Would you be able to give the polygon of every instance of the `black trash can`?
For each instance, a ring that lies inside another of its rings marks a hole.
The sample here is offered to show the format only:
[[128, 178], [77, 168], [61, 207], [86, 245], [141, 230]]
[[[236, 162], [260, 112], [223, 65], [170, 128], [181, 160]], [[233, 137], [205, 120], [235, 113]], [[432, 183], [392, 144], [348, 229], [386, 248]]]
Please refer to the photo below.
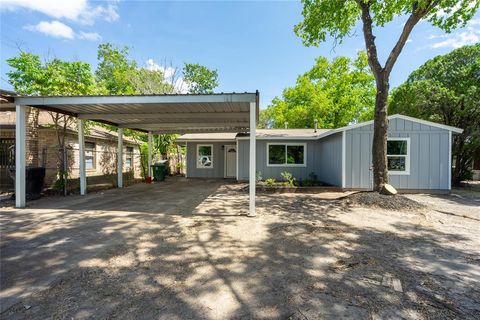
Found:
[[[26, 167], [26, 198], [29, 200], [35, 200], [41, 198], [41, 193], [43, 189], [45, 174], [45, 167]], [[10, 169], [10, 174], [15, 183], [15, 167]]]

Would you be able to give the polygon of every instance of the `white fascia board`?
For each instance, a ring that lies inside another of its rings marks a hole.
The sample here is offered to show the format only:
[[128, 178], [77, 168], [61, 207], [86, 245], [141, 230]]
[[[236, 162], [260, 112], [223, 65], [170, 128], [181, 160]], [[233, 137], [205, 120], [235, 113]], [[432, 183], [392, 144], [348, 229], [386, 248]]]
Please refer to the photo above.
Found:
[[[293, 136], [287, 137], [261, 137], [257, 136], [256, 139], [257, 140], [317, 140], [317, 139], [322, 136], [302, 137], [291, 137]], [[247, 136], [243, 137], [237, 137], [236, 140], [249, 140], [249, 137]]]
[[180, 140], [176, 140], [176, 143], [184, 143], [188, 142], [193, 143], [214, 142], [229, 142], [233, 143], [237, 140], [234, 139], [230, 140], [224, 140], [226, 139], [221, 140], [209, 139], [196, 140], [188, 139], [184, 139]]
[[404, 115], [398, 114], [394, 114], [396, 115], [389, 116], [389, 119], [393, 119], [398, 118], [405, 120], [409, 120], [410, 121], [419, 123], [434, 127], [435, 127], [446, 130], [461, 134], [463, 131], [463, 129], [437, 123], [412, 117]]
[[[399, 114], [388, 116], [388, 120], [395, 119], [401, 119], [410, 121], [446, 130], [451, 131], [457, 133], [462, 133], [463, 129], [458, 128], [433, 122], [412, 117]], [[331, 134], [338, 132], [346, 131], [357, 128], [373, 124], [373, 120], [363, 122], [352, 125], [342, 127], [328, 132], [324, 135], [323, 135], [318, 138], [322, 138]]]
[[141, 96], [63, 96], [53, 97], [55, 96], [44, 97], [40, 96], [36, 97], [15, 97], [15, 103], [20, 105], [43, 106], [66, 105], [83, 105], [106, 104], [150, 104], [173, 103], [215, 103], [246, 102], [244, 103], [256, 102], [256, 93], [232, 93], [230, 94], [216, 94], [194, 95], [187, 94], [183, 95], [163, 95]]

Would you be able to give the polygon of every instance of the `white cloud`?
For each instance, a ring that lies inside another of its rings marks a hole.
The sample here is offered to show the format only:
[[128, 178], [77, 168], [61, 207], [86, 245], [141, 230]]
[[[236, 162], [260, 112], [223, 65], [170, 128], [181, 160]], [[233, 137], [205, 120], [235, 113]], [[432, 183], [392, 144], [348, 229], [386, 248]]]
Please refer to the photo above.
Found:
[[118, 9], [116, 0], [108, 0], [108, 4], [95, 6], [90, 3], [89, 0], [2, 0], [0, 3], [0, 8], [6, 10], [10, 10], [25, 9], [40, 12], [50, 17], [57, 19], [64, 19], [88, 25], [92, 25], [96, 19], [102, 19], [109, 22], [115, 21], [119, 18]]
[[177, 71], [177, 69], [172, 66], [161, 66], [154, 61], [154, 60], [150, 58], [150, 59], [147, 60], [146, 65], [146, 69], [150, 70], [151, 71], [161, 71], [166, 79], [170, 81], [176, 75]]
[[164, 66], [160, 65], [150, 58], [146, 62], [146, 69], [153, 71], [159, 71], [163, 73], [165, 80], [173, 85], [175, 93], [188, 93], [190, 88], [190, 84], [185, 81], [179, 74], [178, 69], [172, 66]]
[[46, 21], [42, 21], [35, 25], [30, 25], [24, 26], [24, 29], [31, 31], [43, 33], [43, 34], [57, 38], [71, 39], [78, 38], [83, 40], [96, 41], [100, 40], [101, 36], [95, 32], [88, 32], [80, 31], [77, 35], [71, 27], [57, 20], [55, 20], [50, 22]]
[[452, 37], [448, 37], [446, 40], [434, 43], [431, 48], [440, 48], [444, 47], [459, 48], [463, 46], [468, 45], [474, 44], [480, 41], [480, 37], [479, 34], [475, 33], [467, 32], [463, 32], [452, 35]]
[[427, 39], [432, 40], [438, 39], [438, 41], [432, 44], [430, 48], [445, 48], [443, 47], [452, 48], [457, 48], [461, 47], [465, 45], [471, 45], [476, 43], [480, 41], [480, 30], [477, 25], [480, 25], [480, 19], [474, 19], [469, 21], [466, 27], [461, 31], [456, 32], [451, 34], [431, 35]]
[[406, 43], [411, 43], [413, 40], [409, 38], [406, 40]]
[[26, 30], [39, 32], [51, 36], [59, 38], [74, 39], [75, 35], [74, 31], [68, 26], [59, 21], [55, 20], [50, 22], [42, 21], [36, 25], [28, 25], [24, 27]]
[[102, 37], [97, 33], [95, 32], [85, 32], [81, 31], [78, 36], [79, 36], [80, 39], [92, 41], [97, 41], [101, 40]]
[[159, 65], [152, 59], [148, 59], [146, 63], [146, 68], [151, 71], [160, 71], [161, 69], [160, 65]]

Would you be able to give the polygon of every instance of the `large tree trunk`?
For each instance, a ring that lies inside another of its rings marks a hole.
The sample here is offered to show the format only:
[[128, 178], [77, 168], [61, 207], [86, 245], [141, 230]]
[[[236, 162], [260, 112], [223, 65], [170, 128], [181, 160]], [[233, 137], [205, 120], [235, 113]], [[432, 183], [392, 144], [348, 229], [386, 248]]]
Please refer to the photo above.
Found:
[[374, 129], [372, 148], [373, 183], [373, 189], [376, 191], [381, 191], [384, 185], [388, 183], [388, 174], [386, 150], [387, 146], [387, 133], [388, 129], [387, 106], [389, 86], [388, 79], [383, 78], [377, 85], [377, 89], [375, 106]]

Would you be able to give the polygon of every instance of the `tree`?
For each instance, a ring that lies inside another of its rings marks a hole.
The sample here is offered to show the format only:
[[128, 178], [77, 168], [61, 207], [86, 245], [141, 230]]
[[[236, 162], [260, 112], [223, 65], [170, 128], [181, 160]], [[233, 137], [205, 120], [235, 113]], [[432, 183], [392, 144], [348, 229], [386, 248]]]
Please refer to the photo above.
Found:
[[[480, 4], [480, 0], [347, 0], [342, 1], [334, 0], [302, 0], [304, 20], [295, 26], [295, 32], [302, 38], [305, 45], [310, 46], [325, 41], [327, 36], [333, 37], [335, 41], [340, 41], [350, 35], [351, 30], [355, 28], [357, 22], [361, 20], [364, 40], [367, 51], [369, 65], [374, 75], [376, 84], [376, 94], [374, 120], [374, 129], [372, 153], [374, 189], [380, 191], [388, 181], [386, 149], [388, 124], [387, 113], [387, 103], [389, 91], [389, 80], [390, 74], [411, 32], [417, 23], [422, 20], [427, 20], [444, 31], [449, 32], [456, 27], [463, 26], [473, 17]], [[398, 16], [407, 16], [401, 33], [383, 65], [379, 61], [376, 39], [374, 35], [374, 27], [382, 27]]]
[[[31, 53], [21, 52], [19, 56], [7, 59], [7, 62], [12, 69], [7, 75], [15, 91], [24, 95], [78, 95], [97, 94], [101, 89], [96, 84], [89, 64], [79, 61], [74, 61], [70, 62], [56, 59], [42, 63], [39, 56]], [[67, 169], [64, 165], [65, 161], [64, 156], [65, 138], [67, 130], [71, 128], [76, 120], [73, 117], [53, 112], [48, 112], [52, 119], [53, 127], [56, 133], [59, 151], [58, 154], [60, 166], [59, 171], [59, 177], [63, 182], [66, 177]], [[29, 126], [33, 135], [29, 138], [37, 143], [37, 138], [38, 118], [39, 110], [35, 108], [30, 108], [27, 116], [30, 121]], [[38, 146], [34, 146], [30, 145], [28, 149], [32, 152], [38, 154]]]
[[134, 60], [129, 60], [129, 47], [118, 47], [110, 43], [99, 44], [97, 56], [99, 61], [97, 69], [95, 73], [98, 82], [103, 85], [109, 94], [134, 94], [135, 90], [130, 79], [132, 75], [136, 70], [137, 64]]
[[454, 135], [453, 152], [455, 167], [452, 173], [452, 181], [453, 185], [459, 185], [462, 180], [471, 178], [470, 166], [476, 152], [480, 152], [480, 44], [465, 46], [442, 56], [438, 56], [428, 61], [410, 75], [405, 83], [393, 90], [389, 106], [389, 112], [398, 113], [465, 129], [462, 135]]
[[184, 63], [183, 72], [183, 77], [184, 81], [188, 84], [189, 88], [189, 93], [198, 94], [213, 93], [213, 91], [218, 85], [218, 74], [217, 70], [211, 70], [208, 68], [199, 64]]
[[369, 68], [365, 52], [359, 51], [356, 60], [345, 57], [337, 57], [330, 63], [326, 57], [320, 57], [316, 59], [315, 64], [310, 70], [298, 77], [295, 87], [286, 88], [283, 92], [282, 98], [275, 97], [270, 106], [260, 112], [260, 127], [283, 128], [284, 122], [288, 122], [288, 126], [294, 128], [311, 128], [317, 119], [320, 128], [335, 128], [347, 125], [353, 121], [363, 120], [371, 115], [373, 109], [375, 93], [374, 78]]
[[160, 94], [175, 93], [175, 87], [165, 79], [163, 72], [156, 70], [151, 70], [144, 68], [133, 70], [129, 76], [129, 80], [133, 89], [134, 93], [139, 94]]

